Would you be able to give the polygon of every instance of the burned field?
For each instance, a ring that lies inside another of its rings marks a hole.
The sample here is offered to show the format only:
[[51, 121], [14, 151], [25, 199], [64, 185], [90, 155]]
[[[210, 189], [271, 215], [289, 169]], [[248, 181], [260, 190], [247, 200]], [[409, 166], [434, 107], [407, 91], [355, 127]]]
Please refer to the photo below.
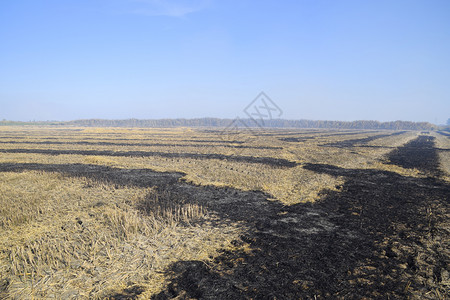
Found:
[[449, 275], [449, 137], [439, 133], [373, 131], [267, 130], [248, 133], [244, 131], [232, 137], [222, 138], [222, 131], [185, 129], [61, 129], [4, 127], [0, 135], [0, 298], [27, 299], [31, 298], [190, 299], [342, 299], [381, 298], [444, 299], [448, 297]]

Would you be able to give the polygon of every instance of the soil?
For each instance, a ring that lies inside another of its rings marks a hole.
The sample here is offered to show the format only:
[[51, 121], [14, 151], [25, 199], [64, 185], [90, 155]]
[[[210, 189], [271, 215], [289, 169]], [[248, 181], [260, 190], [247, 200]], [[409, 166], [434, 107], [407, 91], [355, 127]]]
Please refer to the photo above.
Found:
[[[166, 289], [152, 298], [159, 299], [321, 299], [327, 298], [348, 299], [443, 299], [448, 298], [450, 244], [449, 207], [450, 185], [439, 178], [441, 174], [438, 168], [438, 159], [432, 136], [419, 136], [418, 138], [390, 153], [389, 158], [393, 164], [418, 169], [429, 176], [424, 178], [402, 176], [396, 173], [371, 169], [347, 169], [324, 164], [306, 164], [303, 168], [319, 173], [341, 176], [345, 179], [345, 184], [338, 187], [338, 191], [325, 191], [318, 202], [286, 206], [277, 201], [268, 200], [269, 196], [257, 191], [246, 192], [234, 189], [209, 186], [196, 186], [179, 180], [183, 174], [155, 172], [147, 169], [137, 170], [118, 169], [100, 166], [84, 165], [0, 164], [0, 171], [38, 170], [60, 172], [69, 176], [81, 176], [120, 185], [157, 186], [161, 189], [169, 189], [173, 195], [179, 194], [193, 202], [202, 204], [215, 216], [217, 222], [239, 222], [247, 230], [240, 240], [234, 242], [237, 250], [229, 251], [222, 250], [212, 263], [206, 264], [200, 261], [180, 261], [172, 265], [166, 274], [170, 281]], [[143, 290], [137, 287], [128, 289], [122, 294], [111, 295], [111, 299], [135, 299]]]

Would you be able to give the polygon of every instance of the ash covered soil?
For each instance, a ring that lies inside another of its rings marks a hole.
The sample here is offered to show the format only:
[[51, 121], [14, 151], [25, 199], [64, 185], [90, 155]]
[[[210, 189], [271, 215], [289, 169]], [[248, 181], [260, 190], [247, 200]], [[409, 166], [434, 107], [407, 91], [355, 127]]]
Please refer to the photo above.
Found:
[[[209, 187], [197, 187], [181, 184], [172, 187], [182, 193], [187, 193], [201, 201], [223, 220], [240, 221], [248, 230], [237, 245], [247, 245], [235, 251], [223, 251], [210, 265], [199, 261], [183, 261], [175, 263], [166, 274], [172, 280], [166, 289], [153, 299], [321, 299], [325, 298], [352, 299], [370, 298], [377, 299], [445, 299], [449, 297], [449, 259], [450, 245], [449, 206], [450, 186], [442, 179], [433, 136], [421, 135], [414, 140], [392, 151], [389, 155], [390, 163], [407, 168], [416, 168], [426, 175], [420, 178], [402, 176], [397, 173], [370, 169], [346, 169], [324, 164], [306, 164], [304, 168], [320, 173], [345, 177], [345, 184], [336, 192], [325, 192], [319, 202], [284, 206], [278, 202], [267, 200], [267, 196], [261, 193]], [[117, 298], [134, 296], [117, 294]]]

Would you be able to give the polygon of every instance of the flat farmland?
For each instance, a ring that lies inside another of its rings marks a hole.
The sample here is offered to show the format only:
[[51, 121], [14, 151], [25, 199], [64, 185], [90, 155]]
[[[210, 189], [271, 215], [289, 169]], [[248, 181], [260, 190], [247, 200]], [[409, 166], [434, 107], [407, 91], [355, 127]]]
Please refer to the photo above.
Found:
[[262, 299], [386, 298], [444, 299], [449, 297], [449, 258], [450, 136], [441, 132], [286, 129], [260, 129], [244, 130], [177, 128], [113, 128], [31, 127], [0, 127], [0, 299], [93, 299]]

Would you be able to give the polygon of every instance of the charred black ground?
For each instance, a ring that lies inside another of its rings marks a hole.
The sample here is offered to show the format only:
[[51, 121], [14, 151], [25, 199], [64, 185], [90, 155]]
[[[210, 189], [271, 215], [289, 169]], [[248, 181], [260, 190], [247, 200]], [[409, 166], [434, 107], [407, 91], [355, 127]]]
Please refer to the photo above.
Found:
[[[221, 206], [211, 200], [211, 206], [221, 217], [245, 222], [250, 229], [242, 239], [251, 246], [251, 251], [225, 252], [216, 259], [214, 266], [207, 266], [201, 262], [192, 261], [175, 263], [170, 272], [173, 279], [167, 290], [154, 297], [155, 299], [186, 298], [219, 299], [312, 299], [325, 298], [360, 299], [364, 297], [386, 299], [412, 298], [417, 299], [432, 299], [448, 297], [449, 251], [449, 229], [446, 220], [449, 210], [448, 198], [450, 194], [449, 185], [435, 178], [417, 178], [401, 176], [395, 173], [376, 170], [345, 169], [327, 165], [309, 164], [304, 167], [315, 172], [345, 177], [347, 181], [340, 192], [329, 192], [316, 204], [300, 204], [288, 207], [248, 195], [241, 195], [241, 200]], [[430, 174], [438, 174], [435, 151], [427, 151], [433, 141], [429, 137], [419, 136], [416, 140], [392, 152], [391, 161], [401, 161], [403, 166], [416, 167]], [[429, 164], [414, 165], [414, 163], [426, 160]]]
[[401, 166], [405, 168], [415, 168], [430, 175], [440, 175], [439, 166], [438, 154], [434, 146], [435, 137], [422, 135], [417, 138], [411, 141], [405, 145], [401, 148], [394, 150], [389, 156], [389, 160], [394, 164]]

